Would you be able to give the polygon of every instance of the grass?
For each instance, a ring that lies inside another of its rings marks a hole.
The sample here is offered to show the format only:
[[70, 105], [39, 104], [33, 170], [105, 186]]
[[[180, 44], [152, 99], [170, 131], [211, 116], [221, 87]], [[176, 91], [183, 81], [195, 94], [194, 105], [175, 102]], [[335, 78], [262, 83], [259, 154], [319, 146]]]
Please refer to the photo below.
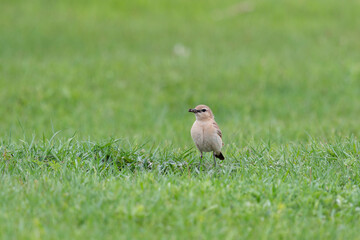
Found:
[[[116, 238], [185, 239], [191, 238], [214, 239], [358, 239], [359, 211], [359, 149], [360, 77], [358, 15], [359, 1], [352, 0], [345, 3], [333, 0], [319, 1], [260, 0], [240, 2], [231, 0], [169, 1], [81, 1], [6, 0], [1, 2], [0, 15], [0, 172], [0, 239], [112, 239]], [[223, 132], [226, 158], [221, 167], [213, 168], [210, 154], [201, 169], [196, 168], [199, 159], [188, 132], [195, 117], [186, 109], [204, 103], [211, 107]]]
[[2, 157], [0, 163], [1, 176], [0, 197], [1, 223], [0, 228], [1, 238], [47, 239], [52, 238], [151, 238], [159, 239], [178, 238], [228, 239], [241, 238], [259, 239], [268, 238], [316, 239], [357, 239], [360, 216], [359, 185], [360, 178], [359, 165], [359, 141], [353, 138], [327, 143], [316, 141], [303, 145], [293, 144], [274, 146], [268, 143], [258, 144], [242, 149], [227, 150], [227, 158], [219, 168], [213, 168], [211, 161], [206, 162], [199, 171], [197, 167], [198, 159], [191, 151], [175, 151], [171, 149], [149, 148], [119, 140], [106, 142], [102, 144], [70, 140], [32, 144], [25, 141], [22, 146], [3, 143], [1, 150]]
[[[260, 140], [271, 133], [273, 139], [283, 143], [300, 140], [307, 141], [309, 135], [331, 137], [335, 134], [349, 136], [360, 132], [357, 116], [360, 111], [360, 105], [358, 101], [360, 68], [357, 54], [359, 34], [355, 29], [360, 24], [357, 17], [357, 0], [344, 4], [333, 1], [307, 1], [301, 4], [290, 1], [280, 1], [276, 4], [266, 1], [255, 1], [243, 6], [234, 1], [224, 1], [220, 4], [215, 1], [177, 1], [172, 4], [162, 0], [153, 5], [142, 1], [126, 1], [119, 3], [110, 0], [100, 4], [95, 1], [60, 1], [49, 3], [35, 0], [31, 1], [5, 1], [2, 6], [0, 44], [1, 85], [0, 100], [4, 106], [0, 110], [0, 135], [11, 135], [18, 139], [24, 134], [51, 137], [54, 130], [61, 130], [64, 137], [69, 139], [76, 131], [84, 139], [101, 140], [110, 136], [114, 138], [127, 137], [141, 139], [151, 136], [154, 141], [169, 141], [180, 147], [191, 144], [187, 133], [194, 116], [185, 113], [188, 108], [201, 103], [207, 104], [212, 107], [228, 141], [241, 141], [241, 145], [254, 138]], [[180, 44], [190, 53], [188, 57], [174, 53], [174, 47]], [[236, 15], [229, 15], [229, 11], [240, 8]], [[250, 12], [243, 12], [242, 8], [251, 8]]]

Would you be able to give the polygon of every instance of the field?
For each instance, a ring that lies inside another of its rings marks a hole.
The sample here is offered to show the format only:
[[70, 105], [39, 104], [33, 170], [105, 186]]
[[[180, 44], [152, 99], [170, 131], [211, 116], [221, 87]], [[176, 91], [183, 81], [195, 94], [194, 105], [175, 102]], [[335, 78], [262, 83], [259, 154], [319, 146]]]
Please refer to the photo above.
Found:
[[[359, 1], [311, 0], [300, 1], [280, 0], [232, 1], [198, 0], [155, 1], [135, 0], [75, 1], [3, 0], [0, 10], [0, 239], [301, 239], [359, 239], [360, 209], [360, 123], [360, 60]], [[199, 156], [192, 142], [189, 131], [195, 117], [186, 111], [199, 104], [210, 105], [223, 132], [225, 162], [214, 169], [210, 153], [201, 168], [197, 167]]]

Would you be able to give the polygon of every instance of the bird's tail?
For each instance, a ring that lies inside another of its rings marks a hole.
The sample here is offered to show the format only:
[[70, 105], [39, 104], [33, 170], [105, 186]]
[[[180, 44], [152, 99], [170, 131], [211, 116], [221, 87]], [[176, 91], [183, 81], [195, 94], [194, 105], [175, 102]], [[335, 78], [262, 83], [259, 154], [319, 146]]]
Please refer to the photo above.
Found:
[[222, 153], [220, 152], [221, 153], [216, 153], [214, 154], [216, 158], [221, 159], [219, 160], [224, 160], [225, 159]]

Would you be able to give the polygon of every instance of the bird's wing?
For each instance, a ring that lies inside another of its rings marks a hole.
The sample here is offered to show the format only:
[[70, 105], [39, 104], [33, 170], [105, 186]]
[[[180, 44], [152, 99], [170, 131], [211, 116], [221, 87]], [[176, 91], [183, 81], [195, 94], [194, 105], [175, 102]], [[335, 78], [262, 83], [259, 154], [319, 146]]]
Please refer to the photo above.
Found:
[[213, 123], [213, 127], [215, 128], [217, 133], [220, 137], [222, 140], [222, 133], [219, 127], [215, 121]]

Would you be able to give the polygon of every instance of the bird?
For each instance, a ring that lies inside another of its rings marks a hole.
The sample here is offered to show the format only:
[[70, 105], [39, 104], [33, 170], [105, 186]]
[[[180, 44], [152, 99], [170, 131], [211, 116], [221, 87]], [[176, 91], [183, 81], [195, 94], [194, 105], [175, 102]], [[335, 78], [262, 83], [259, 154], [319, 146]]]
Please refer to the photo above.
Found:
[[214, 166], [216, 167], [216, 158], [223, 160], [225, 159], [221, 151], [222, 146], [224, 145], [222, 139], [222, 133], [219, 127], [214, 118], [214, 115], [209, 107], [205, 105], [199, 105], [192, 109], [187, 110], [195, 114], [196, 119], [191, 129], [191, 136], [197, 148], [200, 152], [200, 161], [199, 166], [201, 166], [204, 152], [213, 152]]

